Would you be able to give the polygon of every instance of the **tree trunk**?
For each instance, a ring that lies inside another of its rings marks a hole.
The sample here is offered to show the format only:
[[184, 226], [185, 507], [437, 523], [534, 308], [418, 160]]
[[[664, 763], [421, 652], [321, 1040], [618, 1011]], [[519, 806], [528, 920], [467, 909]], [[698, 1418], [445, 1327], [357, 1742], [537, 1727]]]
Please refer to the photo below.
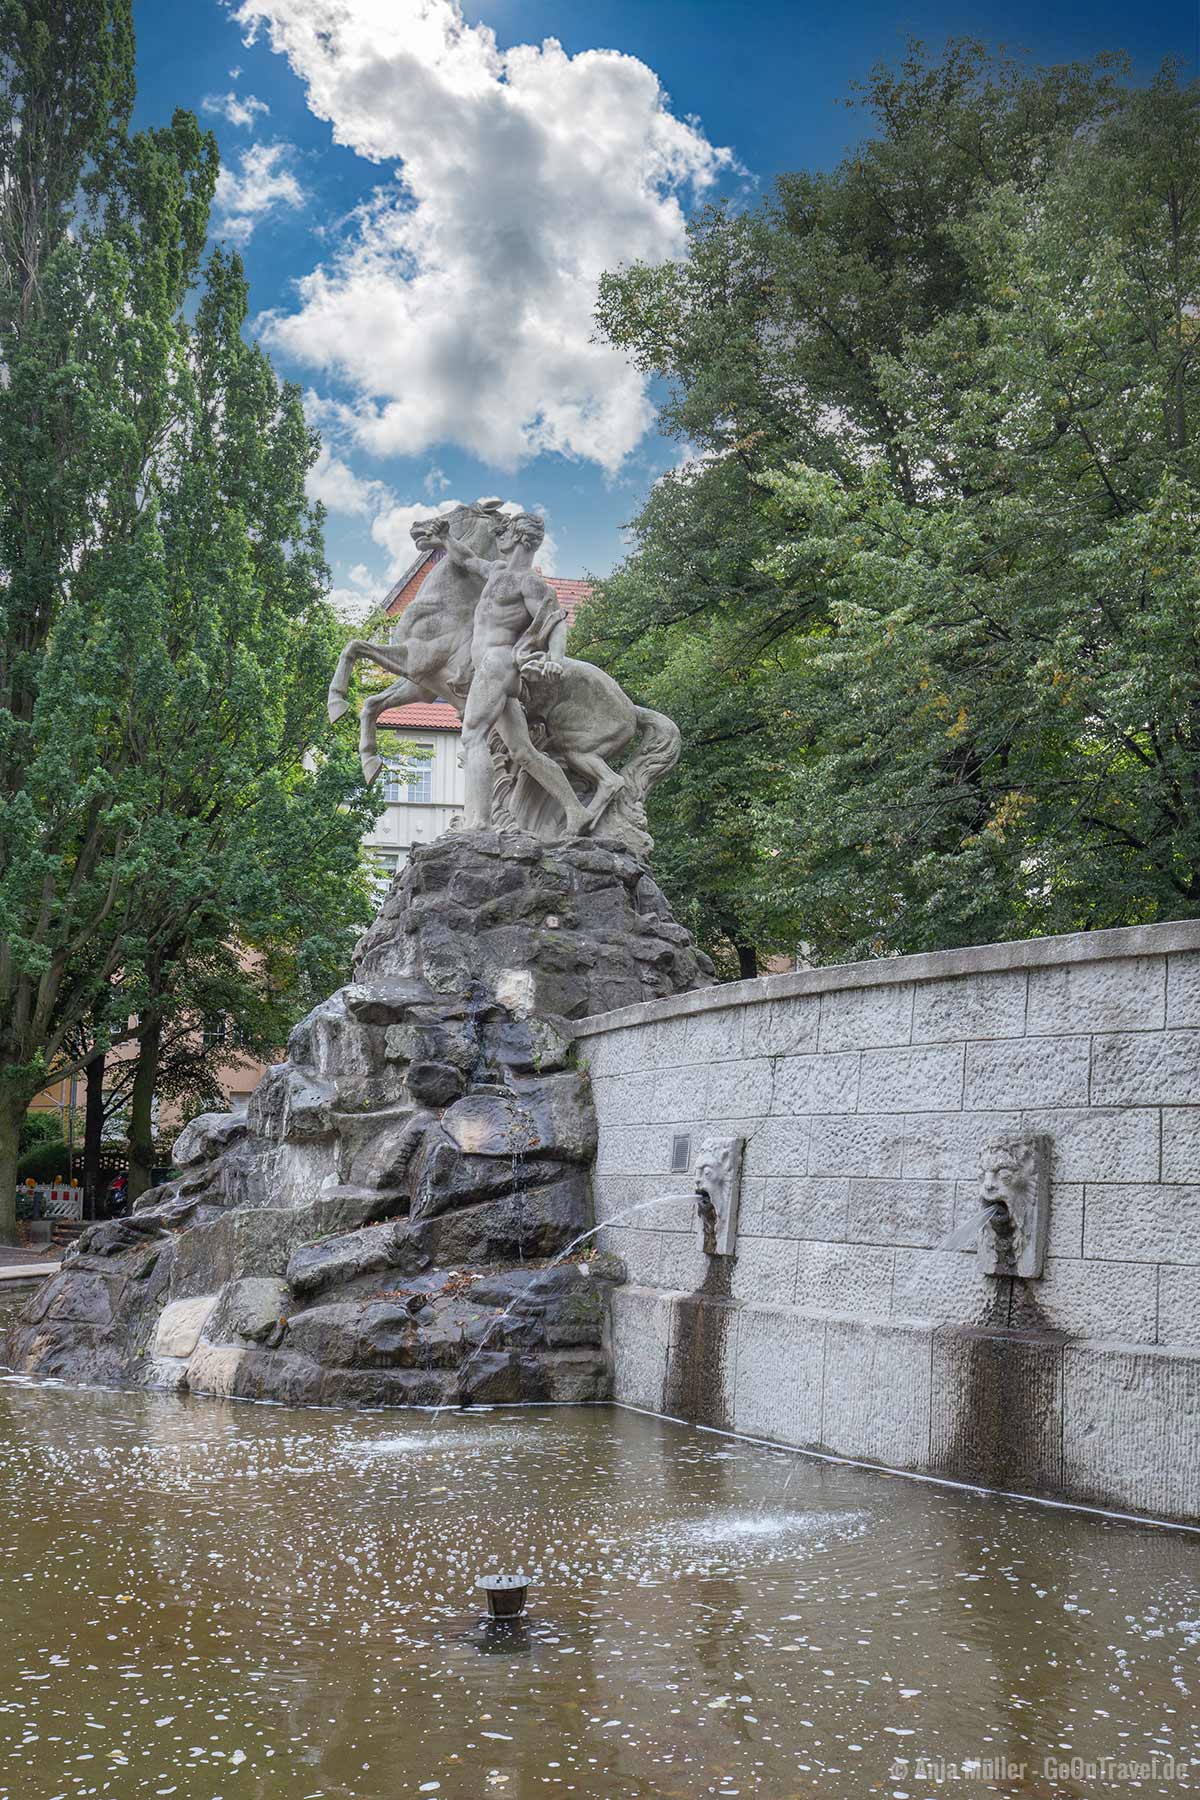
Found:
[[736, 942], [735, 947], [737, 951], [739, 966], [739, 979], [752, 979], [758, 977], [759, 971], [757, 950], [755, 946]]
[[151, 1186], [154, 1158], [152, 1105], [158, 1073], [162, 1026], [160, 1017], [154, 1016], [149, 1021], [140, 1039], [136, 1070], [133, 1082], [130, 1112], [128, 1194], [131, 1204]]
[[23, 1090], [18, 1094], [0, 1089], [0, 1244], [16, 1244], [16, 1213], [17, 1167], [19, 1155], [20, 1132], [30, 1098]]
[[96, 1219], [100, 1176], [100, 1162], [104, 1117], [103, 1086], [105, 1067], [105, 1054], [101, 1051], [86, 1064], [86, 1100], [83, 1160], [83, 1197], [84, 1217], [89, 1220]]

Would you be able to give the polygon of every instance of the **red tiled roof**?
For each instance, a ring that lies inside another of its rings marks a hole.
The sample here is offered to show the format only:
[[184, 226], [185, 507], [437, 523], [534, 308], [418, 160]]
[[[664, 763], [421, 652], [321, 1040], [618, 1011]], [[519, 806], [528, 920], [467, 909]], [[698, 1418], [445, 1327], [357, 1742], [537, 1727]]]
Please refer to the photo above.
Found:
[[573, 624], [578, 607], [590, 598], [592, 591], [592, 584], [585, 580], [570, 578], [547, 577], [550, 586], [554, 589], [560, 605], [567, 618], [569, 624]]
[[[424, 581], [444, 555], [444, 551], [438, 550], [427, 553], [408, 569], [391, 591], [384, 602], [385, 610], [394, 616], [402, 612], [415, 596]], [[545, 577], [555, 592], [570, 625], [573, 621], [578, 607], [591, 596], [592, 583], [576, 578], [551, 577]]]
[[452, 706], [441, 702], [416, 702], [399, 707], [388, 709], [380, 715], [378, 723], [381, 727], [452, 731], [457, 732], [462, 729], [459, 715]]

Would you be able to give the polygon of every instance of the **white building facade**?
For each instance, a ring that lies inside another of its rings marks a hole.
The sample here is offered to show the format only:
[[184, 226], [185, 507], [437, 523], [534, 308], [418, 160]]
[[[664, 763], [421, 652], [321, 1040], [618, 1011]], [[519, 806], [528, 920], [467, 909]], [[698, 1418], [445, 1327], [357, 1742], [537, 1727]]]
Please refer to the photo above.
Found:
[[382, 718], [389, 730], [400, 734], [404, 747], [413, 751], [412, 757], [388, 754], [384, 740], [385, 772], [381, 777], [386, 806], [365, 842], [382, 881], [388, 881], [404, 864], [411, 846], [432, 841], [457, 825], [464, 805], [464, 779], [459, 756], [461, 724], [457, 714], [449, 706], [419, 704], [389, 711]]

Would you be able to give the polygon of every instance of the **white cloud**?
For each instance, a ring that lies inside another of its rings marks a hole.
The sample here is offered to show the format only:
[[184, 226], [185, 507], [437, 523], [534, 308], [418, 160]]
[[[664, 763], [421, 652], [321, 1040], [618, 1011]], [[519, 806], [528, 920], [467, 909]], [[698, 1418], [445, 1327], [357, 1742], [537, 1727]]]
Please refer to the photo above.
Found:
[[603, 50], [568, 56], [554, 39], [501, 52], [490, 28], [466, 25], [457, 0], [237, 0], [234, 13], [250, 40], [261, 27], [307, 86], [310, 110], [331, 124], [334, 138], [371, 160], [402, 165], [355, 215], [342, 249], [300, 281], [298, 310], [270, 315], [263, 327], [278, 349], [349, 384], [353, 402], [340, 408], [342, 425], [359, 445], [379, 455], [415, 454], [451, 442], [502, 468], [546, 450], [588, 459], [613, 472], [636, 444], [654, 416], [643, 379], [619, 352], [593, 342], [597, 280], [602, 271], [639, 258], [655, 262], [680, 254], [685, 241], [682, 199], [703, 191], [734, 159], [708, 142], [696, 123], [675, 117], [654, 72], [634, 57]]
[[386, 500], [387, 490], [380, 481], [358, 477], [344, 461], [331, 453], [327, 446], [323, 446], [317, 461], [308, 474], [306, 488], [309, 498], [323, 503], [329, 511], [361, 517], [368, 517]]
[[253, 126], [256, 114], [269, 114], [270, 106], [253, 95], [248, 95], [243, 99], [232, 91], [222, 95], [207, 95], [202, 102], [202, 110], [205, 114], [223, 117], [229, 123], [236, 126], [249, 128]]
[[236, 174], [230, 166], [223, 166], [218, 175], [214, 199], [220, 233], [238, 243], [245, 243], [262, 220], [284, 207], [299, 208], [306, 204], [307, 196], [287, 163], [293, 152], [291, 145], [282, 142], [271, 144], [251, 144], [240, 156], [240, 170]]
[[[360, 562], [344, 572], [344, 577], [330, 589], [329, 599], [336, 612], [347, 624], [357, 625], [379, 606], [388, 584]], [[343, 575], [341, 567], [335, 564], [336, 574]]]
[[[415, 503], [400, 502], [385, 490], [386, 498], [381, 502], [371, 527], [371, 534], [376, 543], [387, 549], [391, 557], [391, 580], [395, 578], [408, 564], [416, 554], [411, 535], [411, 527], [418, 520], [449, 513], [465, 503], [455, 497]], [[502, 500], [497, 508], [501, 513], [514, 514], [526, 510], [518, 500]], [[544, 543], [553, 543], [548, 534]], [[539, 564], [544, 566], [539, 552]]]

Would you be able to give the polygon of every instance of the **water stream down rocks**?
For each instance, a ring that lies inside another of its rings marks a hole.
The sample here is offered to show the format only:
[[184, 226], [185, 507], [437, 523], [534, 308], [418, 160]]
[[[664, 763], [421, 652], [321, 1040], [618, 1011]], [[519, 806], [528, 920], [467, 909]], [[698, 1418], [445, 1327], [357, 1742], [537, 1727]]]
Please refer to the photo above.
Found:
[[596, 1128], [586, 1071], [575, 1064], [572, 1019], [707, 984], [713, 977], [641, 862], [622, 845], [588, 839], [551, 847], [521, 833], [471, 831], [415, 849], [355, 954], [354, 981], [316, 1008], [291, 1034], [286, 1061], [268, 1070], [244, 1115], [204, 1115], [186, 1128], [174, 1149], [179, 1176], [143, 1197], [132, 1217], [89, 1225], [57, 1277], [44, 1284], [9, 1331], [6, 1360], [15, 1371], [76, 1382], [200, 1392], [303, 1404], [361, 1405], [605, 1399], [610, 1385], [603, 1346], [608, 1294], [625, 1273], [615, 1257], [556, 1260], [592, 1223], [591, 1174]]

